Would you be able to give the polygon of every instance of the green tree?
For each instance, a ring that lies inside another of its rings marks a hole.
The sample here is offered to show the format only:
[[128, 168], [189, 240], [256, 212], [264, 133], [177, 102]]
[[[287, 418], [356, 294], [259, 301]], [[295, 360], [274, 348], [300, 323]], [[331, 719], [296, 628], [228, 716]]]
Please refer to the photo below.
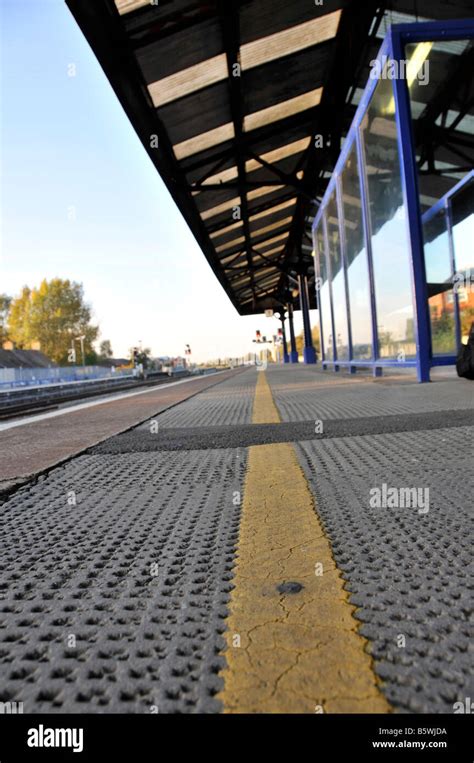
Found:
[[466, 307], [461, 312], [461, 336], [465, 337], [469, 336], [471, 326], [474, 321], [474, 307]]
[[104, 340], [100, 343], [99, 354], [99, 358], [103, 360], [109, 359], [109, 358], [113, 357], [113, 352], [110, 340]]
[[[319, 327], [313, 326], [311, 330], [313, 342], [315, 349], [319, 357], [320, 352], [320, 348]], [[303, 355], [304, 345], [304, 333], [302, 330], [296, 337], [296, 347], [299, 355]], [[287, 336], [288, 350], [291, 350], [289, 339], [289, 336]]]
[[31, 307], [31, 299], [32, 293], [28, 286], [24, 286], [19, 296], [11, 300], [10, 308], [8, 318], [7, 331], [11, 340], [15, 342], [20, 349], [29, 349], [35, 340], [31, 335], [30, 311]]
[[454, 313], [445, 311], [439, 313], [436, 309], [431, 309], [431, 335], [433, 352], [438, 353], [450, 352], [454, 349], [455, 335], [455, 330]]
[[5, 294], [0, 294], [0, 349], [5, 341], [8, 339], [8, 333], [7, 329], [8, 319], [9, 312], [12, 299], [11, 297]]
[[38, 342], [42, 351], [56, 363], [65, 366], [68, 362], [68, 353], [71, 347], [75, 345], [78, 361], [80, 354], [80, 343], [75, 339], [84, 334], [84, 351], [86, 362], [92, 362], [96, 356], [92, 344], [97, 338], [99, 328], [91, 323], [91, 310], [84, 300], [82, 284], [67, 280], [56, 278], [48, 282], [45, 278], [38, 287], [31, 289], [25, 286], [19, 296], [12, 300], [9, 316], [8, 329], [10, 339], [23, 349], [31, 349], [33, 343]]

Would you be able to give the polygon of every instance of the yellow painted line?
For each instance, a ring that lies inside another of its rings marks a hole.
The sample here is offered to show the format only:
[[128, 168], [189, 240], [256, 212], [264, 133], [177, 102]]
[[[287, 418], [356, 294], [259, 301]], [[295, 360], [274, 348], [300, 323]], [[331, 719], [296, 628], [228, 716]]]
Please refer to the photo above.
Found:
[[257, 381], [252, 417], [252, 423], [256, 424], [271, 423], [279, 423], [281, 420], [273, 399], [269, 385], [264, 371], [259, 371]]
[[[370, 655], [366, 652], [367, 642], [359, 633], [342, 577], [334, 561], [330, 545], [316, 514], [313, 499], [292, 444], [271, 444], [250, 447], [243, 502], [237, 561], [227, 623], [227, 667], [223, 672], [224, 688], [219, 696], [227, 713], [363, 713], [390, 712], [390, 707], [379, 690]], [[260, 372], [257, 384], [253, 417], [254, 424], [280, 421], [264, 372]], [[304, 589], [297, 593], [280, 593], [276, 587], [285, 582], [301, 583]]]

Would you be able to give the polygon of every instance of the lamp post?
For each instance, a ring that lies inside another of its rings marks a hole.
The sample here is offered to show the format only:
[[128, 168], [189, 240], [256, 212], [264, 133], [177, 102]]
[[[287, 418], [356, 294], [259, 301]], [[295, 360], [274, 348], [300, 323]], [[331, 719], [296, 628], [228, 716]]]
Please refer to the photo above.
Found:
[[85, 373], [85, 364], [84, 345], [85, 335], [81, 335], [78, 337], [76, 337], [76, 341], [80, 341], [81, 349], [82, 361], [82, 365]]

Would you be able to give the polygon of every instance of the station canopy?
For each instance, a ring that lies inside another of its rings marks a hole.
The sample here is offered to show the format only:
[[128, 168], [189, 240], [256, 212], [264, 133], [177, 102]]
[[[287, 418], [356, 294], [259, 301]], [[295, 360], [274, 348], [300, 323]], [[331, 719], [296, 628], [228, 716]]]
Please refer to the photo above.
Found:
[[[65, 0], [103, 68], [124, 109], [213, 270], [238, 312], [243, 315], [279, 308], [292, 298], [288, 273], [312, 272], [311, 225], [370, 73], [370, 65], [390, 24], [469, 17], [472, 9], [470, 0], [395, 0], [391, 2], [314, 0], [159, 0]], [[440, 51], [438, 89], [417, 111], [420, 177], [425, 163], [430, 187], [420, 189], [421, 197], [438, 198], [455, 182], [457, 165], [472, 156], [472, 119], [466, 110], [452, 109], [452, 99], [459, 86], [459, 67], [447, 83]], [[458, 47], [464, 68], [472, 78], [472, 51]], [[433, 147], [442, 154], [437, 163]], [[310, 289], [313, 308], [315, 304], [314, 289]], [[451, 111], [448, 123], [442, 116]]]

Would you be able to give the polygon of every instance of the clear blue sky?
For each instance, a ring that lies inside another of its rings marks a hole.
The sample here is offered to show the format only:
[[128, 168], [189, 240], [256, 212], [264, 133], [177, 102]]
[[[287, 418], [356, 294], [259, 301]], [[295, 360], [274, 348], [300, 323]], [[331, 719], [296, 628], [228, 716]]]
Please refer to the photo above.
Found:
[[[190, 342], [195, 360], [245, 354], [251, 350], [255, 328], [267, 334], [275, 334], [280, 322], [260, 316], [243, 318], [238, 315], [219, 284], [138, 139], [93, 54], [63, 0], [0, 0], [1, 20], [1, 221], [0, 292], [16, 295], [24, 284], [35, 287], [43, 278], [62, 277], [82, 282], [103, 339], [110, 339], [116, 356], [122, 356], [140, 340], [157, 355], [180, 354]], [[299, 312], [295, 320], [297, 332], [302, 328]], [[76, 76], [68, 76], [74, 66]]]

